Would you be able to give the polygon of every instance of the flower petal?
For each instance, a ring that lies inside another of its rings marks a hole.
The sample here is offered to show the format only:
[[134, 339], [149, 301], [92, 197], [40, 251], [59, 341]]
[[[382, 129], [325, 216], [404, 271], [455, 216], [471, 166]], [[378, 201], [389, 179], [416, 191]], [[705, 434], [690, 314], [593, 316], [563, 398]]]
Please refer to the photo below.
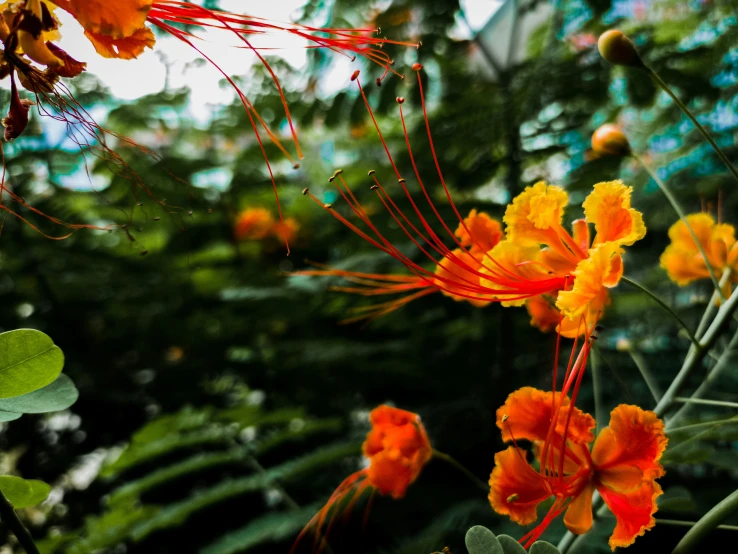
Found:
[[569, 531], [575, 534], [583, 534], [590, 530], [593, 521], [592, 508], [592, 498], [594, 490], [594, 486], [590, 483], [575, 497], [568, 507], [564, 519], [564, 523]]
[[613, 551], [618, 547], [626, 547], [632, 544], [638, 536], [641, 536], [655, 525], [656, 521], [653, 515], [657, 510], [656, 498], [663, 493], [659, 484], [654, 481], [644, 481], [641, 487], [626, 493], [614, 491], [602, 485], [596, 488], [617, 520], [614, 531], [609, 540], [609, 544]]
[[646, 236], [646, 230], [641, 213], [631, 207], [631, 201], [632, 187], [625, 186], [620, 180], [596, 184], [593, 191], [582, 204], [587, 221], [595, 224], [596, 235], [593, 246], [608, 242], [614, 242], [619, 245], [630, 245]]
[[61, 5], [66, 9], [68, 4], [69, 10], [84, 28], [85, 30], [98, 35], [102, 35], [114, 39], [120, 39], [130, 37], [143, 28], [154, 0], [69, 0]]
[[[610, 425], [601, 431], [592, 449], [592, 459], [597, 469], [598, 474], [621, 467], [636, 467], [641, 471], [645, 480], [651, 480], [664, 475], [663, 467], [658, 462], [668, 442], [665, 434], [663, 421], [653, 412], [642, 409], [636, 406], [620, 404], [611, 413]], [[620, 481], [626, 490], [632, 477], [622, 473]], [[618, 481], [617, 476], [610, 474], [607, 479]]]
[[142, 27], [129, 36], [119, 39], [85, 30], [85, 34], [92, 43], [98, 54], [105, 58], [134, 59], [143, 53], [146, 48], [153, 48], [156, 40], [152, 30], [146, 27]]
[[[546, 440], [554, 407], [552, 393], [539, 390], [532, 387], [523, 387], [509, 395], [504, 405], [497, 410], [497, 425], [502, 431], [502, 439], [506, 442], [513, 440]], [[596, 425], [593, 417], [574, 407], [567, 431], [566, 440], [576, 443], [587, 443], [592, 441], [594, 437], [592, 430]], [[570, 402], [569, 398], [565, 397], [559, 415], [556, 428], [556, 432], [561, 436], [564, 431]], [[556, 392], [556, 404], [560, 401], [561, 394]]]
[[526, 303], [526, 307], [531, 318], [530, 324], [535, 327], [539, 328], [543, 332], [548, 332], [556, 328], [559, 324], [561, 320], [560, 312], [556, 308], [554, 304], [555, 300], [545, 295], [539, 295], [528, 299]]
[[475, 209], [472, 209], [462, 225], [461, 222], [455, 232], [462, 246], [469, 247], [472, 255], [477, 253], [482, 254], [492, 249], [502, 239], [502, 229], [499, 221], [492, 218], [485, 212], [479, 212]]
[[525, 457], [525, 452], [515, 447], [511, 446], [495, 455], [495, 466], [489, 479], [490, 491], [488, 498], [493, 509], [501, 515], [509, 515], [511, 520], [521, 525], [527, 525], [537, 519], [537, 507], [539, 503], [549, 497], [550, 493], [546, 486], [545, 479], [528, 464]]
[[542, 181], [532, 186], [527, 188], [513, 200], [507, 208], [503, 219], [506, 225], [507, 239], [522, 244], [556, 244], [558, 236], [552, 227], [560, 225], [568, 198], [567, 193], [559, 187], [548, 185]]
[[588, 309], [590, 303], [597, 299], [602, 299], [603, 289], [615, 287], [619, 281], [623, 271], [622, 258], [622, 250], [615, 242], [607, 242], [589, 251], [589, 257], [581, 261], [573, 273], [575, 280], [572, 290], [559, 292], [556, 305], [567, 318], [578, 320]]

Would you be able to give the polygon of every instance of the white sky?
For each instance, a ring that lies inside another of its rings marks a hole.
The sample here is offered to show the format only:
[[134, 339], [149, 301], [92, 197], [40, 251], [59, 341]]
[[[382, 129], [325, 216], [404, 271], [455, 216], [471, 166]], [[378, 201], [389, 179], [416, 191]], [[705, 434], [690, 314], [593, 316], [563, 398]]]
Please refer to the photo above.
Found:
[[[169, 85], [175, 88], [187, 85], [191, 90], [190, 115], [201, 122], [207, 121], [212, 111], [212, 106], [230, 103], [235, 97], [230, 87], [222, 87], [218, 84], [224, 77], [210, 64], [193, 64], [200, 56], [192, 47], [173, 37], [159, 38], [154, 50], [148, 50], [136, 60], [105, 59], [97, 55], [77, 22], [63, 10], [55, 10], [61, 22], [62, 39], [57, 43], [74, 58], [87, 62], [87, 71], [99, 78], [119, 99], [130, 100], [161, 91], [164, 86], [166, 75], [165, 61], [170, 64]], [[249, 66], [256, 61], [256, 55], [243, 48], [233, 48], [234, 44], [244, 45], [229, 38], [228, 33], [203, 31], [200, 35], [204, 40], [193, 41], [217, 62], [221, 68], [230, 75], [244, 75]], [[305, 0], [221, 0], [221, 7], [226, 10], [248, 14], [278, 22], [292, 22], [297, 16]], [[285, 32], [278, 35], [259, 37], [253, 44], [263, 47], [281, 46], [280, 50], [268, 53], [281, 56], [297, 70], [306, 64], [306, 42]], [[479, 29], [504, 0], [460, 0], [473, 31]], [[342, 89], [353, 71], [348, 60], [336, 55], [336, 64], [328, 78], [321, 81], [331, 83], [330, 92]]]

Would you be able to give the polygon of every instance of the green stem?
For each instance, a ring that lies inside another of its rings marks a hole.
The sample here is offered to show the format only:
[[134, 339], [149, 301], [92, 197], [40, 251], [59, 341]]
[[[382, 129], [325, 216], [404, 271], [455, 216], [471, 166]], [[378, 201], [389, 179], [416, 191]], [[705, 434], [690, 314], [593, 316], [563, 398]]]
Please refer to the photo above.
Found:
[[651, 372], [643, 357], [640, 352], [629, 348], [628, 351], [651, 393], [655, 401], [658, 402], [662, 396], [662, 392], [654, 376]]
[[738, 403], [734, 402], [704, 399], [693, 398], [685, 397], [676, 397], [674, 402], [685, 403], [690, 403], [694, 404], [714, 406], [734, 408], [738, 408]]
[[678, 427], [671, 427], [667, 426], [666, 432], [669, 434], [673, 434], [686, 431], [691, 431], [705, 427], [716, 427], [730, 423], [738, 422], [738, 416], [735, 417], [692, 424], [684, 426]]
[[[698, 522], [691, 521], [675, 520], [669, 519], [657, 518], [656, 520], [658, 525], [669, 525], [690, 527], [694, 526]], [[738, 526], [734, 525], [721, 525], [716, 526], [716, 529], [735, 531], [738, 531]]]
[[[296, 511], [300, 509], [300, 507], [295, 500], [291, 497], [280, 483], [274, 479], [268, 479], [268, 481], [269, 485], [280, 493], [285, 502], [291, 510]], [[255, 457], [249, 455], [248, 460], [254, 469], [264, 477], [268, 478], [268, 473]]]
[[669, 306], [656, 295], [639, 283], [625, 276], [621, 277], [622, 281], [639, 290], [648, 296], [658, 304], [662, 308], [674, 317], [675, 319], [687, 334], [693, 345], [698, 346], [699, 344], [698, 340], [681, 317]]
[[686, 218], [686, 216], [678, 201], [664, 182], [660, 179], [656, 173], [645, 161], [642, 157], [635, 153], [630, 153], [641, 165], [655, 182], [672, 206], [672, 207], [686, 227], [703, 258], [713, 284], [721, 299], [725, 299], [712, 266], [703, 247]]
[[687, 533], [672, 552], [672, 554], [686, 554], [694, 550], [698, 543], [703, 539], [720, 524], [723, 520], [734, 512], [738, 510], [738, 490], [736, 490], [722, 501], [716, 505], [695, 524]]
[[[734, 349], [738, 346], [738, 330], [733, 336], [718, 360], [715, 366], [691, 396], [692, 400], [698, 399], [708, 392], [711, 387], [724, 370], [725, 368], [729, 367], [729, 362], [735, 353]], [[694, 404], [687, 403], [678, 410], [671, 419], [667, 427], [673, 425], [688, 414], [692, 408]]]
[[689, 118], [698, 130], [713, 149], [719, 158], [726, 166], [735, 179], [738, 181], [738, 172], [722, 150], [703, 126], [698, 121], [688, 108], [676, 95], [666, 83], [660, 77], [657, 73], [650, 68], [643, 65], [644, 69], [650, 78], [669, 95], [682, 112]]
[[0, 491], [0, 517], [13, 532], [21, 545], [28, 554], [41, 554], [34, 542], [30, 533], [20, 520], [10, 502], [6, 498]]
[[590, 354], [592, 377], [593, 392], [596, 424], [596, 434], [598, 434], [606, 417], [606, 413], [604, 410], [604, 405], [602, 397], [602, 391], [601, 374], [599, 360], [600, 353], [593, 347]]
[[[569, 552], [573, 552], [578, 549], [582, 542], [588, 534], [574, 535], [568, 530], [557, 545], [558, 550], [563, 554]], [[603, 500], [599, 493], [595, 492], [593, 496], [592, 509], [596, 511], [593, 518], [593, 527], [596, 523], [596, 520], [607, 515], [609, 511], [608, 507], [604, 505]]]
[[654, 409], [657, 415], [661, 416], [665, 411], [671, 407], [674, 400], [679, 394], [691, 375], [699, 365], [707, 353], [713, 346], [725, 327], [730, 321], [738, 305], [738, 294], [733, 294], [718, 310], [717, 314], [700, 340], [699, 345], [691, 347], [680, 370], [665, 393]]
[[441, 460], [453, 466], [468, 478], [487, 495], [489, 494], [489, 486], [477, 477], [469, 470], [454, 458], [447, 454], [441, 452], [433, 448], [433, 457]]

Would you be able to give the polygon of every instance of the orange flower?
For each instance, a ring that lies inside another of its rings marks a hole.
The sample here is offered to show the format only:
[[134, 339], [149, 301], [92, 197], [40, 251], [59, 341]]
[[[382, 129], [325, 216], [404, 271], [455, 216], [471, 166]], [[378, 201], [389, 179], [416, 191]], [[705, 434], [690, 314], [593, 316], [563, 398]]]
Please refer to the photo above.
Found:
[[402, 498], [405, 494], [408, 486], [416, 480], [422, 469], [432, 456], [432, 448], [419, 416], [415, 413], [382, 404], [370, 412], [369, 419], [372, 426], [362, 447], [364, 456], [368, 459], [369, 465], [346, 478], [333, 493], [324, 507], [315, 515], [298, 536], [290, 552], [295, 551], [309, 531], [314, 531], [319, 538], [333, 508], [340, 505], [351, 496], [355, 496], [348, 507], [352, 506], [358, 496], [368, 489], [378, 491], [383, 495], [389, 495], [396, 499]]
[[[731, 271], [730, 281], [725, 284], [724, 296], [729, 297], [732, 288], [731, 283], [738, 283], [738, 244], [736, 240], [734, 226], [727, 224], [717, 224], [709, 214], [697, 213], [686, 216], [687, 221], [702, 247], [717, 278], [720, 279], [725, 271]], [[680, 286], [685, 286], [696, 280], [710, 278], [708, 268], [695, 242], [683, 221], [679, 220], [671, 226], [668, 232], [671, 242], [660, 257], [660, 264], [667, 272], [669, 278]]]
[[616, 526], [609, 542], [612, 549], [628, 546], [655, 525], [656, 499], [663, 491], [655, 480], [665, 474], [659, 460], [667, 444], [663, 422], [652, 412], [630, 405], [620, 405], [611, 412], [610, 425], [601, 431], [590, 452], [589, 444], [594, 440], [595, 421], [591, 416], [572, 406], [567, 396], [526, 387], [511, 394], [504, 405], [497, 410], [497, 423], [506, 442], [524, 440], [531, 441], [541, 469], [535, 470], [526, 460], [526, 453], [516, 444], [495, 455], [495, 467], [491, 473], [489, 501], [495, 511], [522, 525], [527, 525], [537, 520], [537, 505], [553, 495], [556, 499], [541, 524], [523, 538], [526, 548], [539, 537], [554, 518], [564, 512], [564, 523], [571, 532], [582, 535], [592, 526], [592, 493], [597, 490], [616, 518]]
[[265, 208], [259, 207], [254, 208], [248, 208], [242, 211], [238, 216], [234, 229], [234, 234], [237, 240], [264, 240], [271, 232], [274, 225], [274, 219], [271, 212]]

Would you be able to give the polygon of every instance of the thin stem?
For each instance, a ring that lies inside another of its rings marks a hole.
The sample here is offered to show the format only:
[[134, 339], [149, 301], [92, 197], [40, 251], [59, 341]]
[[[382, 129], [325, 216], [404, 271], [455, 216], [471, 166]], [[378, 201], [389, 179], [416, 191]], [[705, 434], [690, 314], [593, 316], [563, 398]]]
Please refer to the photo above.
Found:
[[[701, 398], [707, 392], [722, 373], [725, 368], [729, 366], [729, 362], [735, 353], [735, 348], [738, 347], [738, 330], [733, 336], [718, 360], [715, 366], [699, 386], [696, 391], [692, 394], [691, 399], [695, 400]], [[693, 404], [684, 404], [674, 415], [669, 422], [667, 428], [686, 416], [692, 408]]]
[[686, 554], [694, 550], [698, 543], [713, 530], [727, 517], [738, 509], [738, 490], [736, 490], [722, 501], [716, 505], [695, 524], [687, 533], [672, 552], [672, 554]]
[[679, 427], [669, 428], [665, 429], [667, 434], [674, 434], [686, 431], [691, 431], [705, 427], [709, 427], [711, 428], [720, 426], [731, 423], [738, 422], [738, 416], [735, 417], [719, 420], [708, 421]]
[[722, 150], [703, 126], [698, 121], [685, 104], [680, 100], [666, 83], [660, 77], [655, 71], [648, 67], [644, 66], [644, 69], [650, 78], [669, 95], [682, 112], [689, 118], [698, 130], [713, 149], [719, 158], [726, 166], [735, 179], [738, 181], [738, 172]]
[[719, 309], [714, 319], [699, 342], [699, 346], [691, 347], [680, 370], [665, 393], [654, 409], [657, 415], [661, 415], [670, 408], [674, 400], [679, 394], [691, 375], [699, 365], [707, 353], [713, 346], [725, 327], [730, 321], [738, 305], [738, 294], [733, 294]]
[[641, 353], [633, 349], [629, 349], [628, 352], [642, 376], [652, 395], [655, 401], [658, 402], [662, 396], [662, 392], [660, 388]]
[[[691, 527], [698, 523], [693, 521], [688, 521], [667, 519], [657, 518], [656, 520], [659, 525], [663, 525], [686, 526]], [[716, 529], [735, 531], [738, 531], [738, 526], [734, 525], [727, 525], [721, 524], [716, 527]]]
[[639, 283], [625, 276], [621, 277], [622, 281], [639, 290], [648, 296], [658, 304], [662, 308], [674, 317], [675, 319], [687, 334], [690, 340], [695, 346], [699, 346], [698, 340], [684, 321], [676, 312], [656, 295]]
[[716, 406], [732, 408], [738, 408], [738, 402], [733, 402], [714, 400], [703, 399], [683, 397], [677, 397], [674, 402], [685, 403], [689, 403], [703, 405]]
[[447, 454], [441, 452], [433, 448], [433, 457], [442, 460], [456, 468], [468, 478], [487, 495], [489, 494], [489, 486], [477, 477], [469, 470], [454, 458]]
[[0, 491], [0, 517], [13, 532], [21, 545], [28, 554], [41, 554], [34, 542], [30, 533], [18, 517], [11, 504]]
[[703, 247], [687, 220], [685, 214], [678, 201], [664, 182], [660, 179], [656, 173], [645, 161], [642, 157], [635, 153], [630, 153], [641, 165], [655, 182], [665, 196], [680, 219], [683, 222], [700, 252], [703, 258], [713, 284], [721, 299], [725, 299], [711, 264]]
[[[299, 505], [287, 492], [279, 482], [273, 479], [269, 479], [268, 481], [271, 487], [272, 487], [279, 492], [291, 510], [296, 511], [300, 509]], [[256, 471], [266, 478], [268, 477], [268, 473], [265, 468], [261, 465], [255, 457], [249, 455], [248, 459], [249, 463], [253, 466]]]
[[601, 377], [600, 356], [599, 352], [593, 348], [590, 354], [592, 377], [596, 427], [596, 434], [598, 434], [605, 420], [605, 416], [604, 405], [602, 397], [602, 384]]

